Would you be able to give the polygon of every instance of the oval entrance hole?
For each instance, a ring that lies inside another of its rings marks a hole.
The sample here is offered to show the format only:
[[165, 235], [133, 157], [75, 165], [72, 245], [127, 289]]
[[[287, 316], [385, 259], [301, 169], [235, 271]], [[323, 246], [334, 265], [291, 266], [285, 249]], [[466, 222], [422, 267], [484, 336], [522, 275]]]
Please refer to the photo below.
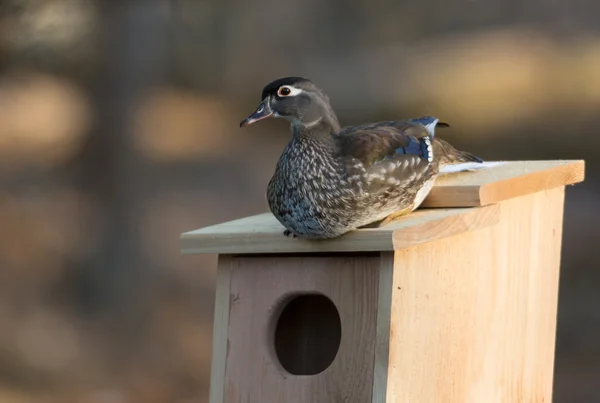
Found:
[[274, 338], [275, 352], [280, 363], [285, 370], [294, 375], [315, 375], [327, 369], [336, 357], [341, 342], [341, 320], [337, 309], [331, 300], [324, 295], [313, 294], [298, 296], [289, 301], [283, 308], [279, 317], [276, 322]]

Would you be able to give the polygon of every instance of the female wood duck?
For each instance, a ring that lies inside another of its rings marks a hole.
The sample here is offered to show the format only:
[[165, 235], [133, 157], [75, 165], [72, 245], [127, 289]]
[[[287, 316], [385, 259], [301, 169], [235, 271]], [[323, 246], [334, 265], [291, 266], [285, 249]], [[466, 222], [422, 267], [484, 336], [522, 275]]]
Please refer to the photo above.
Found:
[[321, 239], [337, 237], [358, 228], [383, 226], [391, 221], [416, 209], [429, 193], [442, 165], [465, 162], [482, 163], [481, 159], [471, 154], [457, 150], [449, 144], [435, 137], [435, 128], [449, 126], [433, 117], [425, 117], [403, 121], [388, 121], [341, 128], [326, 94], [308, 79], [300, 77], [288, 77], [273, 81], [264, 87], [259, 108], [240, 123], [240, 128], [270, 117], [286, 118], [291, 124], [292, 138], [283, 151], [267, 189], [267, 197], [270, 210], [285, 228], [284, 235], [313, 239]]

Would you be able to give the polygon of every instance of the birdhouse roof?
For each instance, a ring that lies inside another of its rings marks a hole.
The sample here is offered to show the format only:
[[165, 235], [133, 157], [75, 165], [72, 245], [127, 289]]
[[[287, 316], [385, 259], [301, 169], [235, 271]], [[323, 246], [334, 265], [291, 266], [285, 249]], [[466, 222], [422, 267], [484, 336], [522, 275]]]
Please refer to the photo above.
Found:
[[360, 229], [335, 239], [314, 241], [283, 236], [284, 228], [270, 212], [235, 220], [183, 233], [180, 238], [182, 254], [210, 253], [233, 254], [299, 253], [390, 251], [493, 225], [498, 221], [502, 202], [526, 195], [584, 181], [584, 160], [551, 160], [547, 161], [509, 161], [478, 171], [449, 174], [438, 177], [430, 193], [418, 210], [382, 228]]

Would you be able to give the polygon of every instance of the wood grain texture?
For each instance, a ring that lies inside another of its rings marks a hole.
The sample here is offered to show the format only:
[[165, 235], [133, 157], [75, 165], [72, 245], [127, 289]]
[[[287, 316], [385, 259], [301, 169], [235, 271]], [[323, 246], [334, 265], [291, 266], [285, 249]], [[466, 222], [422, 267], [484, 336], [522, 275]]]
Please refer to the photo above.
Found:
[[[491, 403], [552, 402], [552, 390], [558, 290], [564, 198], [564, 186], [505, 201], [501, 204], [500, 220], [497, 225], [396, 251], [393, 275], [389, 364], [385, 402], [426, 403]], [[385, 392], [374, 391], [374, 395]]]
[[462, 232], [493, 225], [498, 221], [498, 206], [494, 205], [478, 208], [419, 210], [382, 228], [363, 229], [349, 233], [339, 238], [315, 241], [283, 236], [283, 227], [270, 212], [183, 234], [181, 238], [182, 250], [183, 254], [204, 253], [234, 253], [238, 254], [257, 253], [331, 252], [376, 251], [391, 251], [401, 246], [415, 245], [442, 237], [458, 234]]
[[[335, 239], [316, 241], [289, 238], [282, 235], [284, 228], [271, 213], [262, 214], [183, 233], [181, 237], [181, 250], [183, 254], [206, 253], [283, 253], [308, 252], [387, 251], [410, 246], [494, 225], [498, 218], [496, 203], [513, 198], [582, 181], [584, 176], [584, 161], [520, 161], [510, 162], [480, 171], [446, 175], [438, 179], [423, 207], [460, 206], [464, 208], [422, 208], [382, 228], [357, 230]], [[488, 207], [474, 209], [463, 206], [484, 206]]]
[[[234, 257], [231, 275], [231, 286], [227, 362], [225, 376], [225, 391], [222, 403], [324, 403], [337, 402], [360, 403], [371, 402], [377, 319], [379, 275], [379, 257], [340, 257], [330, 256], [301, 258], [287, 257]], [[291, 375], [281, 367], [272, 346], [273, 324], [280, 312], [282, 303], [295, 294], [322, 293], [331, 299], [337, 307], [342, 325], [342, 337], [337, 355], [330, 367], [317, 375], [305, 376]]]
[[582, 182], [585, 175], [585, 164], [583, 160], [552, 160], [548, 161], [513, 161], [479, 171], [451, 174], [440, 176], [436, 181], [432, 190], [423, 203], [421, 207], [456, 207], [483, 206], [544, 190]]
[[227, 350], [227, 332], [229, 324], [230, 294], [230, 287], [232, 264], [232, 258], [226, 255], [219, 256], [217, 271], [215, 303], [213, 325], [213, 338], [210, 388], [209, 403], [224, 403], [224, 379], [226, 366]]
[[394, 252], [383, 252], [380, 254], [379, 275], [378, 302], [375, 347], [375, 360], [373, 372], [373, 386], [372, 399], [371, 403], [386, 403], [390, 347], [392, 295], [394, 263]]

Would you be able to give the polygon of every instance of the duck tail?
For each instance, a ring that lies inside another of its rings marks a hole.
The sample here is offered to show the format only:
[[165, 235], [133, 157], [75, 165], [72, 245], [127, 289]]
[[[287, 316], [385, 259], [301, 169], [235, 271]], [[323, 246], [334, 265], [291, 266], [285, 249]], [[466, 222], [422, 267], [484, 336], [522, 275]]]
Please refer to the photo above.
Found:
[[482, 163], [485, 161], [483, 159], [469, 152], [465, 151], [459, 150], [455, 148], [447, 142], [439, 138], [435, 138], [433, 146], [434, 152], [434, 156], [439, 159], [441, 165], [453, 164], [460, 163], [468, 162], [477, 163]]

